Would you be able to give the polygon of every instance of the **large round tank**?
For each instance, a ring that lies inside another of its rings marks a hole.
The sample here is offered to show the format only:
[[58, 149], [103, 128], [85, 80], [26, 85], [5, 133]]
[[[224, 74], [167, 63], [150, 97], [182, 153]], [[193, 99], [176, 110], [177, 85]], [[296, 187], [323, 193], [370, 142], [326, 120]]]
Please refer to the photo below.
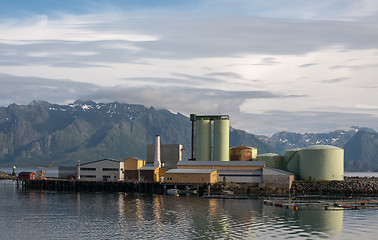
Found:
[[211, 159], [211, 121], [209, 120], [197, 120], [196, 123], [196, 147], [195, 152], [196, 160], [199, 161], [210, 161]]
[[230, 153], [230, 160], [233, 161], [252, 161], [254, 157], [255, 159], [256, 157], [254, 151], [255, 150], [256, 150], [257, 153], [257, 149], [253, 149], [254, 148], [243, 146], [239, 146], [231, 148]]
[[299, 175], [299, 171], [300, 153], [299, 155], [300, 148], [295, 148], [297, 149], [290, 149], [285, 151], [284, 160], [284, 169], [297, 175]]
[[213, 160], [216, 161], [229, 161], [229, 120], [227, 119], [218, 119], [214, 120], [214, 137]]
[[264, 161], [266, 167], [270, 167], [274, 168], [283, 169], [283, 157], [277, 154], [271, 153], [265, 153], [267, 154], [262, 154], [257, 156], [257, 161]]
[[344, 150], [340, 148], [332, 146], [326, 145], [316, 145], [305, 148], [300, 150], [300, 155], [299, 174], [301, 179], [329, 180], [344, 180]]

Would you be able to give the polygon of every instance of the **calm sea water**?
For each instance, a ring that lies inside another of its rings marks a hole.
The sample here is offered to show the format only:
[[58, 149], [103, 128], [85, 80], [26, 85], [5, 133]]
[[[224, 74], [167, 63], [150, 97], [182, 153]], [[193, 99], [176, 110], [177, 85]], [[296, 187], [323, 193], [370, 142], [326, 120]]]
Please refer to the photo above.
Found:
[[0, 181], [0, 239], [147, 239], [151, 238], [158, 239], [317, 239], [321, 238], [338, 239], [378, 239], [378, 209], [346, 210], [334, 210], [310, 209], [295, 211], [263, 204], [263, 199], [238, 200], [234, 199], [210, 199], [191, 196], [178, 197], [174, 196], [129, 194], [125, 197], [123, 193], [72, 193], [64, 192], [24, 190], [16, 188], [16, 183], [12, 181]]

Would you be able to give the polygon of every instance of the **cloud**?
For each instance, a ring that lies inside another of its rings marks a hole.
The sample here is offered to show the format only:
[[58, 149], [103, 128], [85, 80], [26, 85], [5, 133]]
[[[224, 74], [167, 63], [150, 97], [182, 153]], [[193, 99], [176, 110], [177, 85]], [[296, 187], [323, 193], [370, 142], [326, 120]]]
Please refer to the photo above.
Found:
[[265, 91], [229, 91], [191, 87], [171, 86], [173, 87], [166, 86], [162, 87], [158, 86], [150, 86], [132, 87], [125, 85], [108, 88], [102, 88], [95, 92], [91, 92], [84, 98], [107, 102], [111, 101], [115, 101], [131, 103], [136, 103], [163, 108], [188, 114], [194, 112], [204, 114], [215, 113], [240, 112], [239, 107], [246, 99], [267, 98], [287, 98], [296, 97], [298, 96], [283, 95]]
[[[120, 1], [116, 7], [109, 1], [106, 7], [101, 3], [91, 4], [92, 11], [86, 9], [85, 14], [67, 11], [43, 11], [36, 7], [38, 13], [6, 18], [0, 17], [0, 74], [1, 89], [0, 104], [25, 103], [38, 99], [61, 103], [81, 98], [107, 102], [118, 101], [159, 107], [185, 113], [195, 112], [201, 114], [219, 113], [228, 114], [239, 127], [254, 132], [267, 132], [298, 127], [298, 131], [316, 130], [327, 126], [362, 125], [366, 123], [371, 127], [376, 126], [374, 109], [365, 109], [364, 113], [352, 109], [352, 105], [366, 106], [378, 101], [374, 89], [378, 86], [374, 77], [378, 72], [376, 61], [378, 45], [378, 21], [376, 17], [378, 6], [374, 1], [358, 1], [346, 0], [343, 4], [333, 1], [329, 2], [277, 1], [273, 7], [271, 3], [256, 0], [210, 1], [171, 5], [154, 3], [155, 8], [143, 2], [138, 2], [131, 6]], [[333, 114], [331, 104], [337, 107], [338, 114]], [[240, 110], [242, 106], [249, 110], [248, 114]], [[327, 118], [327, 114], [335, 118], [333, 122]], [[337, 85], [337, 91], [333, 90], [332, 85]], [[55, 77], [64, 75], [64, 80]]]
[[0, 104], [4, 106], [11, 103], [26, 104], [31, 102], [34, 100], [46, 100], [61, 103], [80, 98], [84, 94], [88, 94], [97, 91], [99, 87], [93, 84], [82, 83], [59, 79], [51, 79], [35, 77], [21, 77], [4, 74], [0, 74], [0, 80], [1, 84], [0, 93]]
[[207, 76], [216, 77], [235, 78], [236, 79], [243, 79], [243, 77], [239, 74], [232, 72], [213, 72], [211, 73], [206, 74]]
[[[378, 115], [376, 114], [350, 112], [350, 108], [349, 110], [336, 112], [330, 111], [291, 111], [273, 110], [267, 111], [262, 114], [244, 113], [234, 116], [233, 116], [233, 127], [244, 129], [255, 134], [270, 135], [280, 131], [287, 131], [304, 133], [333, 131], [339, 129], [350, 128], [354, 123], [360, 126], [369, 126], [375, 129], [378, 129]], [[250, 125], [252, 121], [254, 125]]]
[[337, 83], [345, 81], [349, 79], [350, 78], [344, 77], [339, 77], [341, 78], [336, 78], [327, 80], [323, 80], [322, 82], [329, 83]]
[[300, 65], [297, 67], [304, 68], [305, 68], [318, 65], [317, 63], [309, 63], [307, 64]]

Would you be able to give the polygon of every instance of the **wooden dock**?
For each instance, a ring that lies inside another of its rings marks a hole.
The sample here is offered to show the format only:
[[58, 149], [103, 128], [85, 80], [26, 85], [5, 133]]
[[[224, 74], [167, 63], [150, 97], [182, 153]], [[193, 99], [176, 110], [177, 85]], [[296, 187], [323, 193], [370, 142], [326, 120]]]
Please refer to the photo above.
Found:
[[279, 207], [290, 209], [297, 211], [300, 209], [318, 208], [326, 210], [336, 210], [349, 209], [354, 210], [365, 209], [369, 208], [370, 209], [378, 209], [378, 201], [374, 200], [347, 200], [337, 201], [308, 199], [295, 200], [289, 199], [277, 199], [275, 200], [264, 200], [264, 204]]

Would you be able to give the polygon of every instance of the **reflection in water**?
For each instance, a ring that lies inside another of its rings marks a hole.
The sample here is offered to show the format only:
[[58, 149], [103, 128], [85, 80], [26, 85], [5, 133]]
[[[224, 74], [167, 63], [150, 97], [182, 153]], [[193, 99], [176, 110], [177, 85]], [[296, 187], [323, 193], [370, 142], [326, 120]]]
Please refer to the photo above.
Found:
[[301, 209], [297, 211], [265, 205], [261, 199], [240, 200], [222, 199], [207, 199], [189, 196], [185, 197], [155, 195], [129, 194], [125, 197], [123, 193], [69, 193], [46, 191], [24, 191], [15, 189], [12, 182], [0, 182], [0, 239], [27, 239], [31, 238], [54, 239], [116, 239], [145, 239], [149, 238], [162, 239], [286, 239], [294, 238], [313, 239], [323, 238], [340, 239], [359, 237], [365, 239], [374, 239], [377, 233], [377, 210], [342, 211], [315, 209]]

